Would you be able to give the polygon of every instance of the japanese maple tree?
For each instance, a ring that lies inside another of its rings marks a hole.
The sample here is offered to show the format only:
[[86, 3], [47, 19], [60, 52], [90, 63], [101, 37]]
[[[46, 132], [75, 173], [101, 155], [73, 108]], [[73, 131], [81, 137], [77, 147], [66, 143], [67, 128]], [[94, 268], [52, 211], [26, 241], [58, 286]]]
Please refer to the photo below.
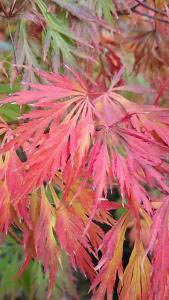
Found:
[[[37, 259], [43, 266], [45, 271], [49, 276], [48, 299], [54, 299], [52, 292], [62, 264], [63, 256], [67, 256], [70, 280], [74, 280], [72, 270], [78, 270], [90, 280], [93, 300], [111, 300], [116, 291], [119, 300], [169, 300], [169, 294], [169, 107], [168, 103], [169, 95], [169, 0], [42, 0], [8, 1], [2, 0], [0, 4], [0, 17], [7, 26], [11, 50], [0, 55], [2, 83], [10, 84], [12, 93], [2, 97], [1, 106], [0, 134], [1, 138], [0, 159], [0, 229], [3, 240], [10, 233], [23, 244], [25, 258], [21, 268], [22, 273], [31, 261]], [[131, 252], [128, 262], [124, 266], [124, 243], [129, 240]], [[17, 114], [12, 118], [6, 115], [4, 106], [10, 108], [11, 112], [17, 108]], [[117, 188], [120, 196], [118, 202], [112, 191]], [[78, 299], [78, 294], [74, 292], [71, 299]], [[123, 212], [117, 217], [119, 211]], [[17, 91], [13, 92], [17, 85]]]

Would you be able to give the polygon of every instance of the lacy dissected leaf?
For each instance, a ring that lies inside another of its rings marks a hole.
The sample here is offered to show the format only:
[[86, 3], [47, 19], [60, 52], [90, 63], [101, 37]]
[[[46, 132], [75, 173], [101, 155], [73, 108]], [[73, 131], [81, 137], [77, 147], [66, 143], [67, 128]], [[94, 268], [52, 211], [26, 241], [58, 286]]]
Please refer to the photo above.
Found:
[[[77, 182], [76, 184], [72, 185], [70, 191], [64, 195], [60, 204], [57, 209], [56, 226], [56, 232], [59, 242], [70, 258], [74, 268], [79, 268], [81, 272], [88, 275], [92, 280], [94, 276], [94, 267], [91, 254], [95, 257], [95, 253], [92, 249], [97, 250], [101, 242], [104, 233], [100, 226], [95, 223], [96, 222], [91, 222], [88, 229], [87, 234], [84, 234], [85, 229], [88, 224], [91, 210], [92, 211], [95, 199], [94, 194], [89, 188], [79, 186]], [[102, 218], [102, 222], [110, 224], [111, 220], [109, 213], [107, 212], [100, 206], [96, 212], [94, 220], [100, 222], [100, 217]], [[54, 189], [51, 190], [54, 197]], [[112, 207], [110, 205], [109, 209], [113, 208], [113, 204]]]
[[168, 227], [169, 215], [169, 206], [168, 197], [165, 197], [163, 203], [160, 207], [156, 212], [154, 216], [152, 227], [150, 233], [151, 238], [148, 244], [147, 250], [146, 252], [150, 251], [152, 255], [152, 295], [151, 293], [152, 298], [156, 297], [156, 299], [167, 299], [168, 295], [168, 284], [169, 268], [168, 249], [169, 245], [168, 241], [169, 237]]
[[93, 299], [101, 299], [99, 300], [105, 299], [105, 295], [108, 300], [111, 300], [112, 298], [113, 289], [115, 284], [117, 273], [120, 278], [123, 271], [122, 268], [123, 242], [124, 244], [125, 233], [130, 219], [129, 215], [124, 215], [118, 222], [105, 236], [102, 244], [103, 250], [103, 254], [101, 259], [98, 264], [96, 269], [100, 271], [99, 272], [94, 281], [91, 288], [95, 290], [94, 293]]
[[33, 258], [37, 258], [44, 266], [45, 272], [49, 273], [50, 282], [49, 291], [49, 295], [51, 294], [51, 290], [54, 286], [54, 283], [56, 278], [61, 255], [59, 250], [54, 232], [55, 224], [55, 215], [53, 209], [46, 196], [44, 187], [41, 188], [41, 193], [35, 193], [31, 196], [30, 203], [30, 222], [29, 226], [24, 226], [23, 232], [24, 234], [25, 261], [22, 267], [22, 272], [28, 264]]
[[49, 271], [50, 275], [50, 280], [51, 288], [54, 284], [54, 280], [56, 276], [57, 267], [59, 259], [59, 253], [54, 234], [55, 218], [53, 213], [52, 212], [52, 208], [48, 201], [47, 197], [46, 197], [44, 188], [42, 188], [40, 202], [41, 200], [40, 207], [40, 214], [35, 226], [34, 232], [35, 246], [36, 253], [38, 257], [44, 265], [46, 271]]
[[149, 299], [150, 285], [151, 284], [150, 279], [151, 265], [149, 259], [146, 257], [144, 260], [144, 264], [143, 262], [144, 252], [145, 254], [143, 246], [141, 242], [136, 242], [133, 250], [128, 264], [124, 272], [124, 274], [122, 282], [122, 288], [119, 293], [119, 299], [129, 299], [134, 300], [136, 299], [141, 300], [147, 298]]
[[[15, 196], [23, 182], [23, 178], [24, 174], [21, 167], [21, 163], [15, 152], [12, 148], [12, 150], [5, 154], [5, 156], [1, 155], [0, 160], [1, 167], [0, 169], [1, 173], [0, 180], [1, 191], [0, 195], [1, 203], [0, 208], [1, 212], [0, 231], [6, 234], [9, 230], [11, 224], [17, 225], [20, 223], [19, 219], [24, 218], [26, 223], [28, 220], [28, 213], [26, 208], [27, 204], [27, 197], [23, 197], [23, 198], [16, 202], [15, 200]], [[16, 174], [17, 171], [17, 176]]]
[[[131, 215], [127, 213], [119, 219], [115, 225], [107, 232], [99, 249], [102, 251], [102, 256], [96, 268], [98, 273], [92, 284], [92, 288], [94, 289], [94, 294], [93, 299], [112, 299], [113, 292], [115, 284], [118, 284], [119, 299], [137, 299], [143, 300], [145, 296], [151, 295], [150, 294], [151, 264], [147, 256], [145, 258], [145, 250], [149, 241], [149, 234], [151, 223], [151, 219], [144, 211], [140, 211], [141, 220], [138, 227], [137, 219]], [[122, 260], [124, 248], [124, 242], [127, 236], [131, 243], [135, 243], [129, 262], [124, 271], [123, 268]]]
[[78, 4], [73, 1], [69, 1], [53, 0], [54, 2], [71, 13], [73, 15], [78, 18], [79, 18], [84, 21], [91, 22], [98, 22], [99, 24], [99, 19], [95, 17], [93, 13], [90, 9], [85, 6], [81, 5]]

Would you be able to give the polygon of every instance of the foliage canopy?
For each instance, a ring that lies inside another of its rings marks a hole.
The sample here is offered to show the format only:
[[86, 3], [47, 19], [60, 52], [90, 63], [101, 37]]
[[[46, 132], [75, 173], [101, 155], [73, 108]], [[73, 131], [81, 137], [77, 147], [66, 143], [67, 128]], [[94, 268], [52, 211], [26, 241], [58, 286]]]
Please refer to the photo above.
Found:
[[[0, 17], [3, 21], [0, 27], [0, 89], [2, 96], [0, 111], [0, 134], [1, 138], [0, 159], [0, 231], [3, 239], [9, 232], [24, 248], [24, 261], [21, 268], [21, 272], [31, 267], [31, 261], [35, 259], [43, 265], [44, 271], [49, 275], [48, 299], [54, 299], [55, 281], [62, 286], [62, 292], [69, 291], [69, 298], [78, 299], [76, 290], [70, 287], [74, 279], [72, 269], [78, 270], [90, 280], [93, 300], [111, 300], [116, 290], [119, 300], [169, 300], [169, 110], [168, 106], [169, 88], [169, 1], [161, 0], [25, 0], [2, 0], [0, 4]], [[132, 250], [127, 266], [123, 262], [125, 240], [129, 241]], [[46, 284], [41, 267], [37, 263], [36, 270]], [[113, 191], [116, 187], [119, 191], [120, 197], [118, 201], [113, 196]], [[68, 275], [68, 281], [64, 280], [63, 272]], [[112, 191], [112, 200], [108, 197]]]

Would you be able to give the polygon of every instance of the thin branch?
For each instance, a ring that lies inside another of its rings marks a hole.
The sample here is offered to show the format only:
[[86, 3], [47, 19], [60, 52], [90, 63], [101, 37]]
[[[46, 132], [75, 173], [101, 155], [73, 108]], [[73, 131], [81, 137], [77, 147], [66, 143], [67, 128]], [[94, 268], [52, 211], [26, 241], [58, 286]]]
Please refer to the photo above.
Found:
[[135, 10], [132, 12], [142, 16], [146, 17], [150, 19], [152, 19], [156, 21], [162, 22], [168, 24], [169, 24], [169, 21], [165, 19], [159, 18], [158, 17], [149, 15], [145, 13], [140, 12], [136, 10]]
[[[125, 15], [129, 15], [130, 13], [130, 11], [132, 11], [139, 7], [140, 5], [140, 3], [138, 3], [136, 4], [127, 10], [125, 10], [121, 11], [117, 10], [117, 14], [122, 16]], [[143, 0], [143, 2], [141, 3], [143, 3], [147, 0]]]
[[[133, 10], [139, 7], [141, 3], [136, 3], [138, 4], [136, 4], [129, 9], [132, 10]], [[147, 0], [143, 0], [143, 1], [142, 4], [143, 3]], [[136, 0], [136, 2], [137, 2], [137, 1]]]
[[166, 17], [167, 17], [167, 14], [163, 12], [158, 10], [158, 9], [152, 7], [147, 4], [146, 3], [139, 0], [135, 0], [139, 5], [143, 7], [156, 13], [160, 15], [162, 15]]
[[[160, 18], [156, 16], [152, 16], [148, 14], [141, 12], [137, 10], [140, 6], [142, 6], [147, 9], [164, 16], [166, 17], [168, 16], [164, 13], [160, 11], [155, 8], [153, 8], [149, 6], [145, 3], [145, 0], [144, 1], [136, 0], [135, 0], [137, 3], [138, 4], [130, 8], [130, 9], [132, 12], [141, 16], [143, 16], [153, 20], [161, 22], [167, 24], [169, 24], [169, 20], [168, 20], [161, 18]], [[126, 15], [130, 15], [130, 11], [126, 11], [120, 12], [122, 11], [117, 11], [118, 15], [124, 16]]]

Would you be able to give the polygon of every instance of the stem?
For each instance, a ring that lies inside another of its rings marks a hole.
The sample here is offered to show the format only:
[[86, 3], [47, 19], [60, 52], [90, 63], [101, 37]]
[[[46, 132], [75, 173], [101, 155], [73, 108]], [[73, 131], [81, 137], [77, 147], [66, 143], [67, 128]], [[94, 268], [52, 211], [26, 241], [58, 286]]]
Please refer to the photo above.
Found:
[[161, 11], [160, 11], [157, 9], [150, 6], [144, 2], [142, 2], [139, 0], [135, 0], [139, 5], [143, 7], [156, 13], [164, 16], [167, 17], [167, 14]]
[[159, 18], [158, 17], [149, 15], [145, 13], [140, 12], [136, 10], [135, 10], [132, 12], [142, 16], [152, 19], [156, 21], [158, 21], [164, 23], [169, 24], [169, 21], [165, 19]]
[[[150, 19], [152, 19], [156, 21], [163, 22], [161, 23], [169, 24], [169, 21], [165, 19], [154, 16], [156, 15], [152, 16], [151, 15], [138, 11], [137, 8], [139, 8], [141, 6], [158, 14], [167, 17], [167, 14], [163, 13], [165, 12], [162, 12], [155, 8], [151, 7], [145, 3], [145, 0], [141, 2], [140, 0], [135, 0], [137, 3], [138, 4], [134, 6], [129, 9], [134, 13], [144, 17], [146, 17]], [[124, 16], [126, 15], [130, 15], [130, 12], [128, 11], [123, 12], [117, 11], [118, 15]]]

